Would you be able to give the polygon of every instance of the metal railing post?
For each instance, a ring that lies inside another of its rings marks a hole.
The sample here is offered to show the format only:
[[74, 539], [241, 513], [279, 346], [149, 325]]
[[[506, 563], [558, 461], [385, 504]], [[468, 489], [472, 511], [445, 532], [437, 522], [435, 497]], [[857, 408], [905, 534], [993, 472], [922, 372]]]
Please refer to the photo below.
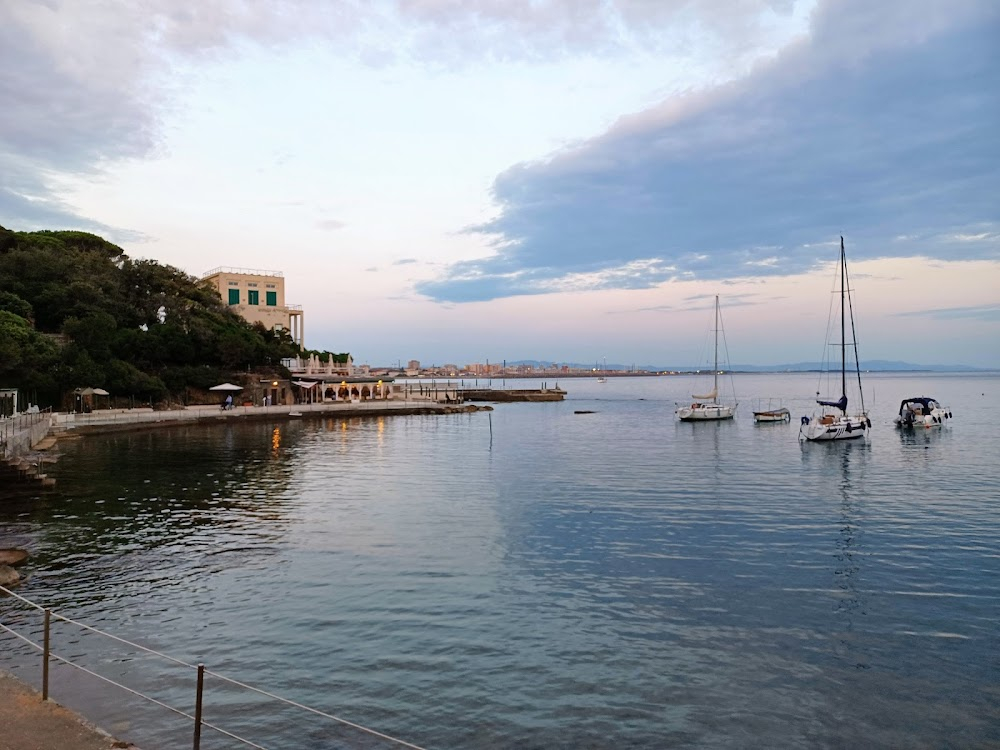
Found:
[[203, 696], [204, 674], [205, 668], [203, 663], [197, 664], [197, 678], [194, 733], [193, 742], [193, 750], [200, 750], [200, 742], [202, 718], [202, 702]]
[[49, 676], [50, 638], [50, 629], [51, 611], [45, 608], [44, 613], [43, 648], [42, 685], [42, 694], [43, 700], [48, 700]]

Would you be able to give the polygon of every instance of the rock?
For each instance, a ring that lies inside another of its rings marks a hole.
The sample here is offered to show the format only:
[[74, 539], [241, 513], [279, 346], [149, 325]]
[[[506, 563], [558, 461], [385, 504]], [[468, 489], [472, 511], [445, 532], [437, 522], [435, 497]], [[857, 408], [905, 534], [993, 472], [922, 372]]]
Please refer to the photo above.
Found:
[[7, 565], [0, 565], [0, 586], [11, 587], [18, 585], [20, 578], [19, 574], [11, 567]]
[[20, 549], [10, 548], [0, 549], [0, 565], [15, 567], [24, 563], [30, 556], [26, 551]]

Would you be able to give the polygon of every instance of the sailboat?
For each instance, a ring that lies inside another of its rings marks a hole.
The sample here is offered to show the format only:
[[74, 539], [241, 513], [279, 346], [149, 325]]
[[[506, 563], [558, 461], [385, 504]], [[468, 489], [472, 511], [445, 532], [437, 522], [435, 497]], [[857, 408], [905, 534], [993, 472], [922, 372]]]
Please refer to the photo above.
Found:
[[[798, 437], [803, 441], [829, 441], [865, 438], [870, 432], [871, 422], [865, 410], [857, 352], [857, 345], [843, 238], [841, 236], [840, 267], [840, 345], [840, 397], [836, 400], [817, 399], [817, 404], [822, 408], [811, 418], [803, 416]], [[851, 339], [850, 343], [854, 351], [854, 360], [858, 383], [860, 409], [852, 414], [848, 413], [847, 378], [847, 357], [848, 341], [846, 335], [847, 310], [850, 310]]]
[[597, 378], [597, 383], [606, 383], [607, 381], [606, 374], [607, 370], [606, 363], [606, 356], [603, 361], [602, 375]]
[[718, 348], [721, 317], [718, 294], [715, 298], [715, 322], [714, 331], [715, 335], [713, 375], [713, 388], [710, 393], [702, 395], [691, 395], [696, 401], [689, 406], [685, 406], [676, 410], [676, 414], [681, 421], [703, 421], [733, 419], [737, 406], [735, 402], [731, 405], [719, 403], [718, 397], [719, 393], [718, 379], [719, 375]]

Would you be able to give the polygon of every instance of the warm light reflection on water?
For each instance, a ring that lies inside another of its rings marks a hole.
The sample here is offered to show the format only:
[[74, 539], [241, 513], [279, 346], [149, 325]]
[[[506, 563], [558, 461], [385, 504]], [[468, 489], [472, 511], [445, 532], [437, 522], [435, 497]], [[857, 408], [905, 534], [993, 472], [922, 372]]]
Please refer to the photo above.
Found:
[[[797, 418], [811, 410], [809, 376], [745, 376], [736, 380], [743, 401], [782, 395], [795, 415], [791, 424], [754, 426], [746, 413], [725, 424], [678, 424], [673, 402], [684, 399], [691, 382], [681, 378], [566, 382], [567, 403], [501, 405], [491, 414], [355, 419], [303, 419], [108, 435], [62, 444], [56, 495], [2, 508], [6, 538], [33, 551], [23, 594], [95, 625], [431, 748], [989, 746], [1000, 740], [1000, 686], [995, 666], [1000, 647], [1000, 514], [996, 512], [998, 408], [997, 378], [879, 376], [868, 381], [883, 403], [924, 391], [948, 403], [957, 417], [944, 431], [900, 433], [890, 426], [892, 407], [876, 408], [872, 443], [799, 444]], [[212, 718], [266, 746], [385, 747], [209, 684]], [[190, 743], [190, 727], [157, 709], [134, 704], [77, 675], [59, 669], [56, 696], [149, 750]], [[136, 687], [155, 689], [187, 707], [193, 687], [188, 677], [80, 633], [56, 632], [55, 645]], [[3, 637], [0, 666], [34, 678], [35, 655]]]

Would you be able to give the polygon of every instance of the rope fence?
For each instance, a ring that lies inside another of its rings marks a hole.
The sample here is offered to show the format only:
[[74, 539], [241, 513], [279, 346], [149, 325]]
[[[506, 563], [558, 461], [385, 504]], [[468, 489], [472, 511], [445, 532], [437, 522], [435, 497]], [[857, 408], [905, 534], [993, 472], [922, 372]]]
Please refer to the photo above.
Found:
[[[42, 643], [37, 643], [0, 620], [0, 632], [8, 633], [42, 654], [42, 699], [49, 700], [49, 663], [54, 660], [191, 721], [193, 726], [192, 750], [200, 750], [201, 729], [207, 728], [249, 747], [259, 750], [269, 750], [264, 746], [203, 719], [202, 713], [204, 706], [204, 677], [208, 675], [221, 681], [279, 702], [288, 706], [326, 719], [339, 725], [410, 750], [425, 750], [422, 747], [365, 726], [212, 671], [207, 670], [204, 664], [191, 664], [172, 656], [120, 637], [52, 611], [0, 585], [0, 594], [8, 596], [43, 614]], [[195, 671], [195, 708], [192, 714], [99, 673], [51, 650], [51, 625], [53, 620], [64, 622], [86, 631], [180, 666]]]

